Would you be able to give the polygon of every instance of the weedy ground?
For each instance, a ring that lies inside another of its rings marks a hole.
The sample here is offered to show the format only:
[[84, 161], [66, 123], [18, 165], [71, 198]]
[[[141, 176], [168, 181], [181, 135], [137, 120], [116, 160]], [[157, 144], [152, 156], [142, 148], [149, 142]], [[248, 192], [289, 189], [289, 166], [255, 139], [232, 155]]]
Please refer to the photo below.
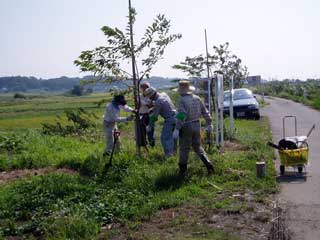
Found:
[[[100, 119], [91, 119], [96, 125], [83, 133], [65, 136], [53, 135], [44, 135], [41, 130], [41, 123], [60, 121], [64, 124], [68, 124], [63, 113], [66, 109], [74, 109], [81, 107], [101, 117], [105, 108], [95, 105], [105, 96], [99, 95], [81, 97], [47, 96], [13, 101], [10, 95], [0, 99], [0, 129], [1, 133], [0, 158], [0, 170], [12, 173], [14, 170], [47, 168], [54, 169], [70, 169], [74, 171], [49, 171], [44, 174], [30, 174], [18, 179], [13, 179], [0, 183], [0, 234], [1, 238], [26, 239], [189, 239], [266, 239], [265, 234], [267, 223], [270, 219], [267, 209], [269, 196], [277, 191], [273, 158], [273, 150], [268, 148], [265, 143], [271, 138], [267, 120], [254, 121], [250, 120], [236, 120], [236, 139], [224, 149], [210, 148], [207, 153], [215, 166], [215, 174], [209, 177], [202, 163], [194, 154], [190, 154], [188, 172], [185, 179], [179, 178], [177, 166], [178, 156], [165, 159], [159, 139], [162, 122], [157, 123], [156, 133], [157, 139], [156, 147], [142, 152], [142, 157], [136, 156], [133, 135], [133, 124], [119, 124], [122, 134], [122, 152], [115, 155], [112, 167], [105, 169], [105, 165], [108, 160], [101, 158], [105, 143]], [[256, 178], [256, 162], [264, 160], [267, 164], [267, 176], [260, 179]], [[56, 119], [58, 113], [61, 117]]]

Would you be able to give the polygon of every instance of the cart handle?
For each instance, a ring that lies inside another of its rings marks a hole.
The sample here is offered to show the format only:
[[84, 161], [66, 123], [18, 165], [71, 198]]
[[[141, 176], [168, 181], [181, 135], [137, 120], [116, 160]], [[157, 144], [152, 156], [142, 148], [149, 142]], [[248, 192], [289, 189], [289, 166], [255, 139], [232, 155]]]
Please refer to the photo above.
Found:
[[296, 116], [292, 116], [291, 115], [287, 116], [284, 116], [283, 119], [283, 138], [285, 138], [285, 120], [288, 118], [294, 118], [295, 122], [295, 136], [297, 136], [297, 121]]

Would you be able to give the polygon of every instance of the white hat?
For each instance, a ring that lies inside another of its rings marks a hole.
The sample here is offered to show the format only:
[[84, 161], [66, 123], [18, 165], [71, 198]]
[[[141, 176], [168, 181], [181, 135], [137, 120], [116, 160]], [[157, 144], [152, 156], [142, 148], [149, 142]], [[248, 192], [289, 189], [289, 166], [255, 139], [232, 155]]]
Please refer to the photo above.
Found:
[[150, 87], [150, 83], [146, 81], [145, 81], [141, 83], [140, 82], [140, 87], [145, 86], [148, 88]]
[[194, 92], [195, 91], [195, 87], [190, 85], [190, 82], [186, 80], [181, 80], [179, 81], [178, 92], [181, 94], [190, 94]]
[[143, 95], [149, 98], [153, 96], [153, 95], [157, 93], [156, 89], [152, 87], [150, 87], [146, 89], [143, 94], [145, 94]]

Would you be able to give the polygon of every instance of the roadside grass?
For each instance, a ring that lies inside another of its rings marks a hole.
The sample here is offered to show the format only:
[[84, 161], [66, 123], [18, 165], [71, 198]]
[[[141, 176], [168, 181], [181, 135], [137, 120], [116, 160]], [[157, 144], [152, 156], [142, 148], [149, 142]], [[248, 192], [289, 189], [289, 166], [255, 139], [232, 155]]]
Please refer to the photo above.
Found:
[[272, 82], [255, 87], [254, 86], [254, 91], [261, 94], [263, 93], [269, 96], [279, 97], [282, 98], [289, 99], [293, 101], [302, 103], [302, 104], [310, 106], [316, 109], [320, 110], [319, 84], [318, 81], [310, 81], [302, 82], [304, 81], [288, 82], [284, 81], [282, 82]]
[[[141, 158], [134, 155], [135, 147], [128, 135], [122, 136], [123, 151], [115, 156], [112, 167], [105, 173], [104, 166], [108, 159], [102, 159], [101, 155], [104, 145], [103, 135], [100, 135], [92, 141], [86, 138], [50, 136], [43, 136], [37, 130], [17, 131], [25, 141], [22, 151], [1, 154], [1, 170], [7, 170], [19, 168], [35, 168], [48, 166], [69, 167], [79, 171], [80, 175], [70, 175], [63, 173], [51, 173], [47, 175], [32, 177], [0, 186], [0, 236], [6, 236], [43, 237], [49, 239], [63, 239], [67, 238], [86, 239], [95, 239], [100, 230], [101, 226], [116, 222], [129, 222], [133, 224], [142, 220], [147, 220], [152, 214], [158, 210], [170, 208], [189, 202], [210, 209], [217, 209], [232, 212], [240, 212], [247, 211], [247, 206], [239, 203], [231, 196], [235, 193], [241, 193], [250, 191], [257, 201], [263, 201], [268, 194], [276, 192], [277, 188], [273, 163], [273, 151], [264, 144], [271, 137], [266, 120], [258, 121], [236, 120], [236, 137], [243, 145], [247, 146], [248, 151], [225, 151], [222, 155], [214, 151], [208, 155], [215, 165], [216, 174], [208, 178], [205, 169], [200, 160], [192, 153], [189, 160], [189, 167], [186, 179], [182, 180], [178, 177], [177, 162], [177, 156], [165, 160], [159, 143]], [[267, 164], [267, 177], [260, 179], [256, 178], [255, 162], [265, 160]], [[218, 239], [229, 239], [224, 237], [226, 233], [210, 230], [205, 233], [208, 238], [221, 235]], [[133, 131], [132, 127], [120, 123], [120, 128]], [[191, 239], [199, 239], [199, 236], [185, 235]]]

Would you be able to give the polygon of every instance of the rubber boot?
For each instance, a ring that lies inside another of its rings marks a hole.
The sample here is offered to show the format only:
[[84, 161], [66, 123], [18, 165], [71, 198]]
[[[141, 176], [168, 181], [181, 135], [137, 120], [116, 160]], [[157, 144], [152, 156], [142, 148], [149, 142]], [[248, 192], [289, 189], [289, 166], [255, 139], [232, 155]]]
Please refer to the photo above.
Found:
[[103, 158], [108, 157], [106, 156], [110, 156], [111, 152], [112, 151], [108, 151], [103, 153]]
[[200, 157], [201, 160], [205, 165], [207, 169], [208, 173], [208, 175], [212, 175], [214, 172], [214, 168], [211, 162], [207, 157], [206, 155], [202, 154]]
[[187, 164], [179, 164], [179, 177], [184, 178], [186, 174], [187, 168]]

